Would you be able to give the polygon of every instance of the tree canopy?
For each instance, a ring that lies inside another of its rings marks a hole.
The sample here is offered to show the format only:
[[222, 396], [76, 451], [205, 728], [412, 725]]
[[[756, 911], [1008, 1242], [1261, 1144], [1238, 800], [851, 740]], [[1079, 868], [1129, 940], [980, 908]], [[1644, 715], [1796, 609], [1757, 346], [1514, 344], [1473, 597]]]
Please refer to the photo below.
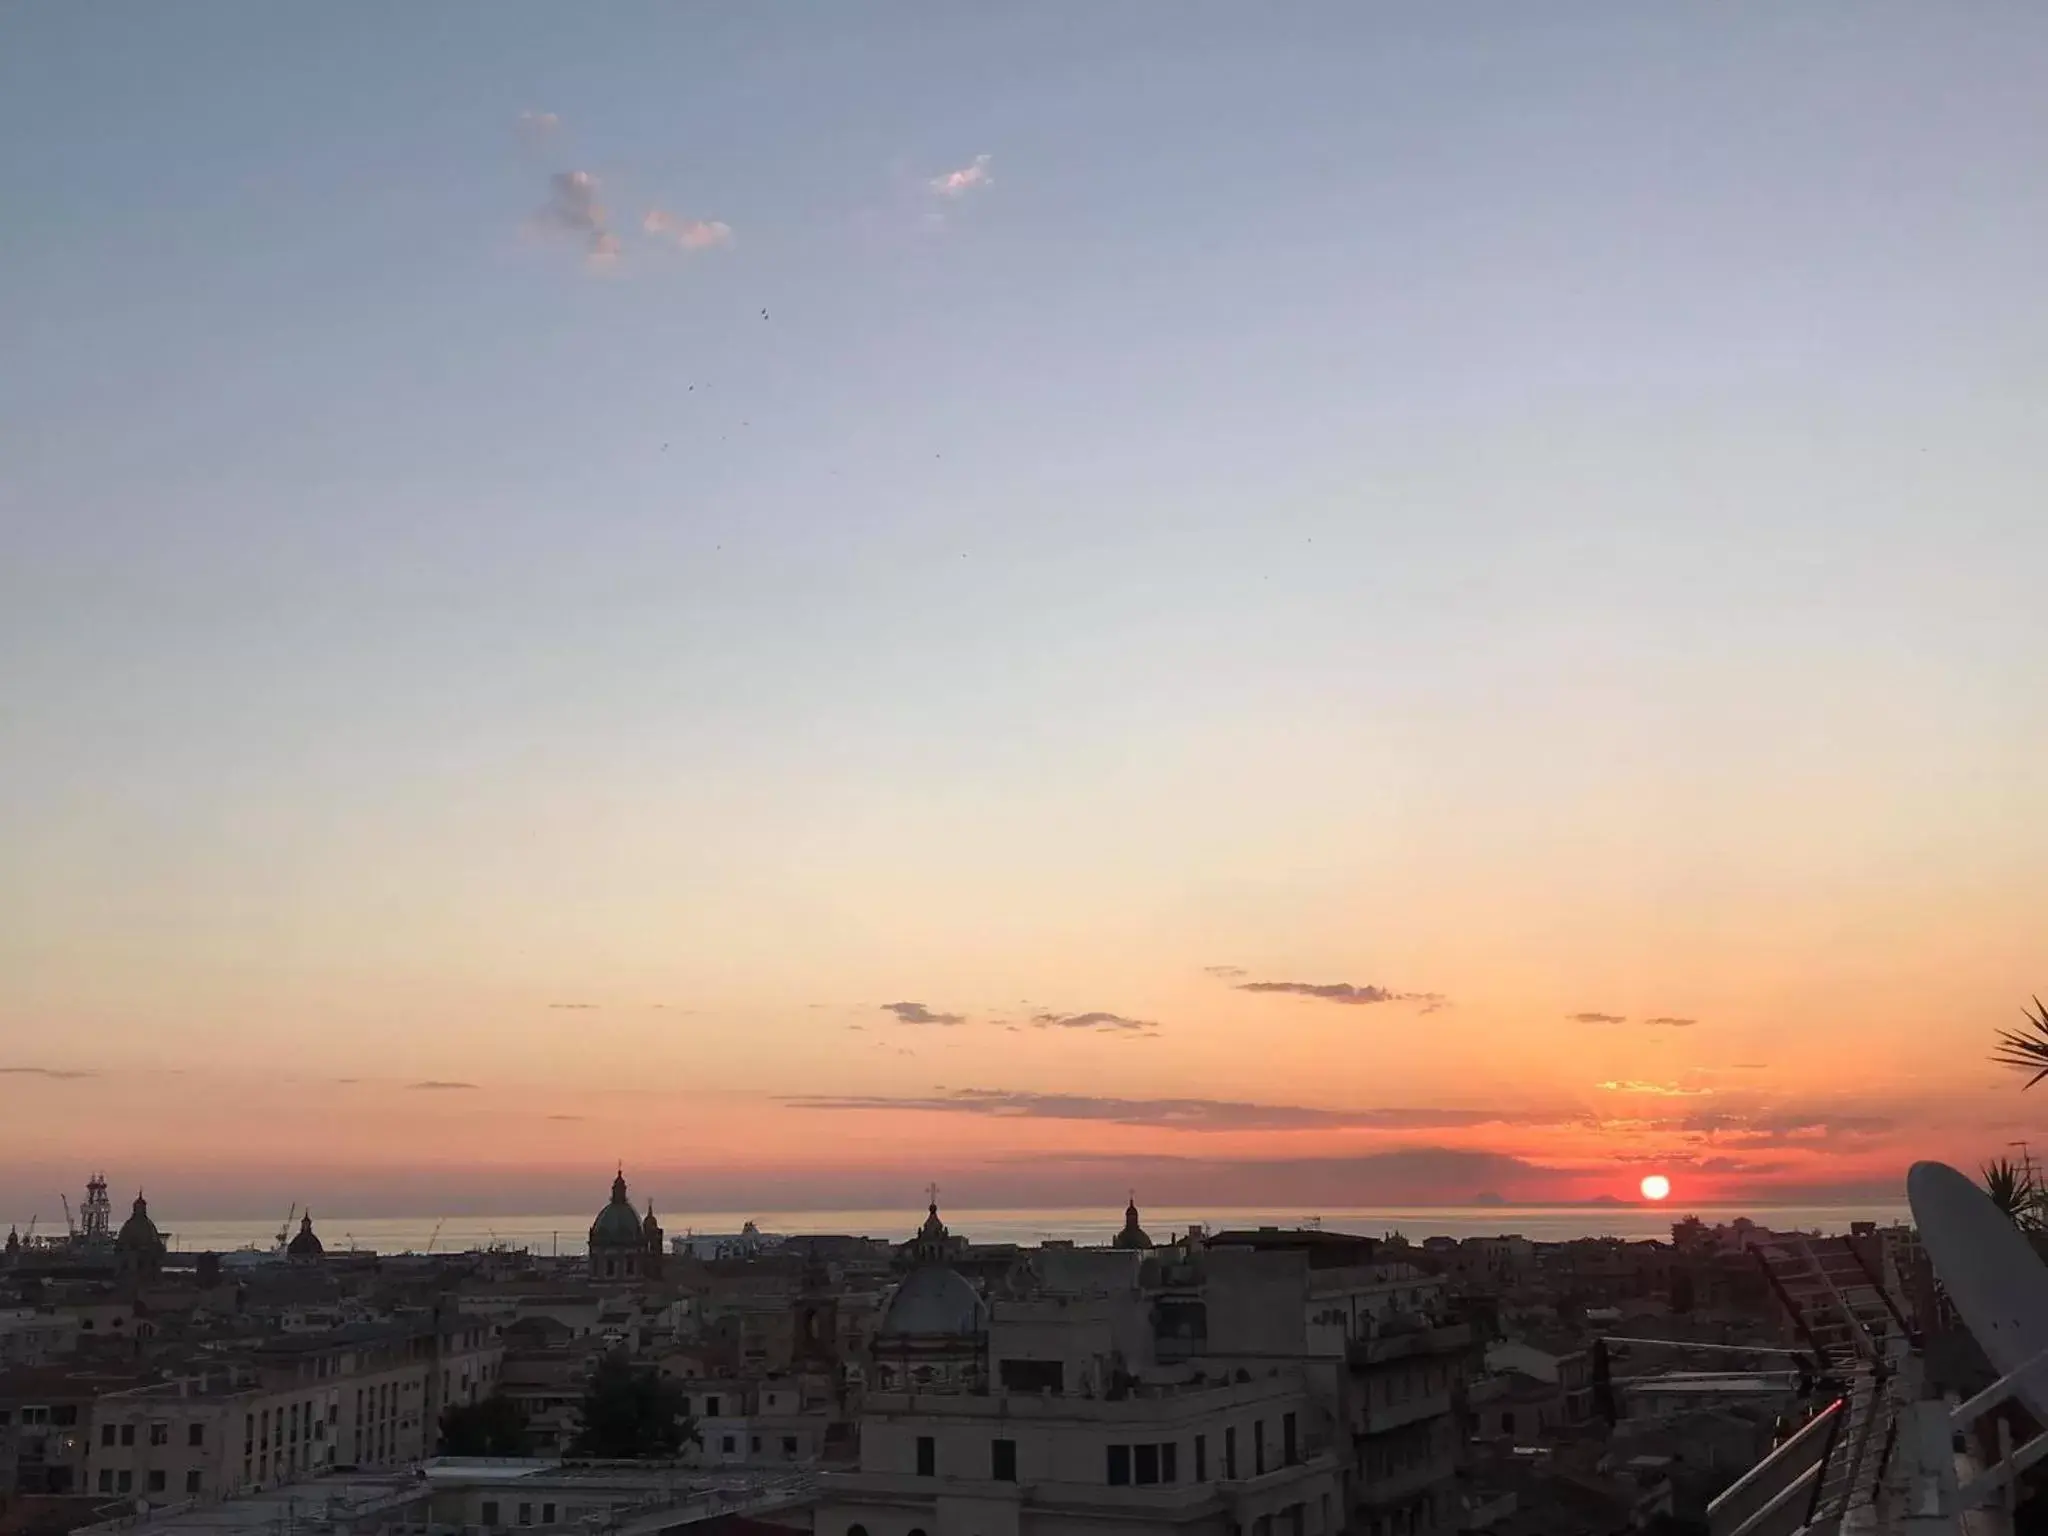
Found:
[[686, 1395], [680, 1385], [661, 1376], [652, 1366], [637, 1365], [621, 1353], [605, 1356], [591, 1372], [582, 1402], [580, 1424], [569, 1454], [601, 1460], [646, 1460], [675, 1458], [685, 1444], [700, 1443], [696, 1425], [686, 1412]]
[[510, 1397], [495, 1393], [472, 1404], [453, 1404], [441, 1414], [439, 1454], [454, 1456], [527, 1457], [533, 1453], [533, 1444], [526, 1414]]

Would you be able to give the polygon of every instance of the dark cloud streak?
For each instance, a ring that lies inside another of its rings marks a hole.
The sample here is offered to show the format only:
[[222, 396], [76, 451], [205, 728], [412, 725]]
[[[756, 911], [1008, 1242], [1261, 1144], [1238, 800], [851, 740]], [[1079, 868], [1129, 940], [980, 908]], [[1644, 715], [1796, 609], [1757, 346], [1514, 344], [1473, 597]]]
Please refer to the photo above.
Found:
[[1425, 1004], [1425, 1011], [1432, 1011], [1446, 1001], [1440, 993], [1397, 992], [1374, 985], [1358, 985], [1346, 982], [1334, 983], [1311, 983], [1300, 981], [1251, 981], [1235, 983], [1235, 989], [1250, 993], [1297, 995], [1349, 1006], [1357, 1006], [1396, 1002], [1413, 1002]]
[[908, 1025], [923, 1025], [951, 1027], [967, 1023], [965, 1014], [935, 1012], [922, 1002], [894, 1002], [881, 1005], [881, 1010], [893, 1014], [899, 1022]]
[[1160, 1027], [1156, 1022], [1131, 1018], [1106, 1011], [1091, 1011], [1074, 1014], [1060, 1014], [1045, 1012], [1034, 1015], [1030, 1021], [1033, 1027], [1042, 1029], [1089, 1030], [1100, 1032], [1145, 1035], [1155, 1035]]
[[847, 1111], [896, 1110], [980, 1115], [997, 1118], [1085, 1121], [1198, 1131], [1286, 1130], [1322, 1128], [1405, 1130], [1461, 1128], [1492, 1124], [1546, 1124], [1566, 1119], [1554, 1113], [1452, 1108], [1407, 1107], [1352, 1110], [1194, 1098], [1129, 1099], [1103, 1096], [992, 1089], [959, 1089], [927, 1095], [808, 1095], [787, 1097], [783, 1102], [798, 1109]]

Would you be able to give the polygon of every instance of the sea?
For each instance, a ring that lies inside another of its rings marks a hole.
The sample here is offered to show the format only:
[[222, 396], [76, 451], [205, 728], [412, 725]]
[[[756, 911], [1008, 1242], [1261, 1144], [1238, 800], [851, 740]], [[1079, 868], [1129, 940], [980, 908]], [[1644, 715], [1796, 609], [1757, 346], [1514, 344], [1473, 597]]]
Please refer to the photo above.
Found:
[[[1417, 1243], [1430, 1236], [1463, 1237], [1514, 1234], [1546, 1242], [1581, 1237], [1668, 1238], [1673, 1221], [1694, 1214], [1712, 1226], [1742, 1217], [1779, 1230], [1843, 1232], [1855, 1221], [1899, 1222], [1911, 1220], [1903, 1201], [1895, 1204], [1718, 1208], [1639, 1205], [1386, 1207], [1311, 1211], [1236, 1208], [1148, 1207], [1141, 1212], [1146, 1231], [1159, 1242], [1198, 1224], [1209, 1231], [1263, 1226], [1306, 1227], [1380, 1237], [1396, 1232]], [[383, 1253], [457, 1252], [499, 1247], [565, 1257], [583, 1253], [591, 1214], [476, 1216], [454, 1213], [444, 1218], [320, 1215], [315, 1228], [329, 1252], [359, 1249]], [[666, 1236], [736, 1234], [748, 1219], [765, 1235], [857, 1234], [901, 1241], [911, 1237], [924, 1215], [920, 1209], [678, 1213], [661, 1217]], [[1121, 1213], [1090, 1209], [948, 1209], [941, 1213], [953, 1235], [975, 1242], [1035, 1245], [1054, 1240], [1083, 1245], [1105, 1245], [1121, 1226]], [[274, 1221], [187, 1219], [167, 1210], [158, 1217], [172, 1249], [186, 1252], [266, 1249], [276, 1244], [279, 1229]]]

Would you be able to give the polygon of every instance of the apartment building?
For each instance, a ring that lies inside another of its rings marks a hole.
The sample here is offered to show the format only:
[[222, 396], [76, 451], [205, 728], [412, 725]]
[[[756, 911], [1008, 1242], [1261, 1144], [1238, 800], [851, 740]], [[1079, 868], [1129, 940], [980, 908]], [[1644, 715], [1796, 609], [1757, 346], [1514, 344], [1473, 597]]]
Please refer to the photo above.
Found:
[[1470, 1326], [1450, 1318], [1443, 1280], [1401, 1260], [1378, 1259], [1373, 1241], [1332, 1233], [1267, 1229], [1230, 1233], [1164, 1250], [1145, 1273], [1162, 1357], [1258, 1372], [1264, 1363], [1293, 1361], [1342, 1440], [1345, 1522], [1362, 1536], [1416, 1536], [1457, 1529], [1460, 1516], [1454, 1481], [1462, 1442], [1456, 1396], [1474, 1356]]
[[94, 1400], [85, 1429], [90, 1483], [79, 1491], [133, 1498], [155, 1504], [211, 1498], [297, 1479], [337, 1467], [381, 1468], [417, 1464], [433, 1452], [441, 1410], [488, 1395], [499, 1369], [499, 1351], [480, 1318], [454, 1317], [357, 1324], [321, 1333], [278, 1336], [220, 1363], [197, 1362], [174, 1377], [108, 1393]]
[[1324, 1536], [1342, 1528], [1339, 1460], [1323, 1437], [1306, 1428], [1321, 1419], [1299, 1376], [1291, 1373], [1239, 1384], [1180, 1383], [1141, 1387], [1114, 1398], [1035, 1392], [871, 1393], [861, 1420], [858, 1471], [821, 1474], [814, 1530], [822, 1536], [1042, 1536], [1084, 1529], [1101, 1533], [1169, 1528], [1197, 1536]]

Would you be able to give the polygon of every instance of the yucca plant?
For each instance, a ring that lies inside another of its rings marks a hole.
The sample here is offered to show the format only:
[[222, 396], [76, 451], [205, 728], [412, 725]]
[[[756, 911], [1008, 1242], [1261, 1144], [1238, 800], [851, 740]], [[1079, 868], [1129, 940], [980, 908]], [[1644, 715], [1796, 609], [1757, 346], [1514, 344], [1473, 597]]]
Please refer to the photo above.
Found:
[[2006, 1158], [2000, 1158], [1982, 1165], [1982, 1175], [1985, 1191], [2004, 1215], [2017, 1226], [2030, 1227], [2038, 1224], [2040, 1196], [2031, 1170]]
[[2002, 1065], [2031, 1074], [2025, 1087], [2030, 1088], [2048, 1075], [2048, 1010], [2036, 994], [2031, 1011], [2023, 1010], [2028, 1028], [2001, 1030], [1999, 1044], [1992, 1059]]

